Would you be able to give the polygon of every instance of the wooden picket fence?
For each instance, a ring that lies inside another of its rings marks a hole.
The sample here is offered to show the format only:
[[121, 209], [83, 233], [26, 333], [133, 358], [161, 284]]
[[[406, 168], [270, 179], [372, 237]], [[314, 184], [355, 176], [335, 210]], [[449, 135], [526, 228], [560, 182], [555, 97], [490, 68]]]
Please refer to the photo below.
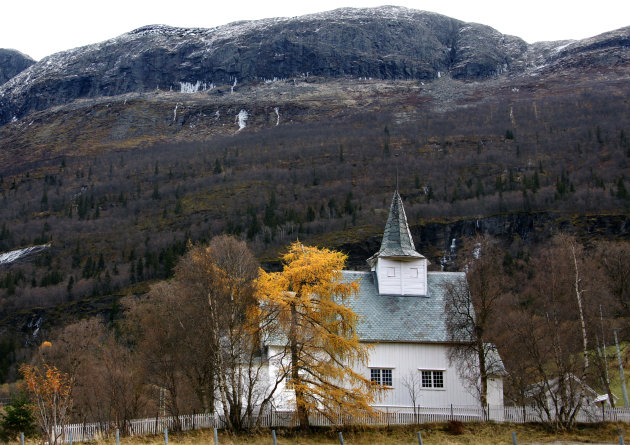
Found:
[[[547, 420], [539, 411], [531, 407], [503, 406], [490, 406], [485, 409], [471, 406], [423, 407], [412, 408], [406, 407], [378, 406], [376, 416], [339, 416], [331, 420], [318, 412], [308, 416], [312, 426], [351, 425], [368, 425], [381, 426], [447, 422], [454, 420], [464, 422], [481, 422], [486, 421], [518, 423], [543, 422]], [[112, 423], [86, 423], [67, 425], [63, 430], [59, 429], [58, 433], [64, 442], [83, 442], [109, 438], [115, 434], [116, 426]], [[166, 429], [171, 431], [177, 429], [174, 417], [157, 417], [131, 420], [120, 431], [120, 435], [137, 436], [161, 434]], [[576, 419], [577, 423], [593, 423], [603, 421], [618, 421], [630, 423], [630, 408], [604, 408], [590, 407], [579, 411]], [[216, 414], [179, 415], [179, 428], [184, 431], [200, 429], [225, 428], [226, 424], [223, 417]], [[263, 427], [290, 427], [297, 426], [297, 418], [294, 411], [272, 411], [262, 416], [259, 425]], [[252, 428], [256, 423], [257, 418], [251, 418]]]

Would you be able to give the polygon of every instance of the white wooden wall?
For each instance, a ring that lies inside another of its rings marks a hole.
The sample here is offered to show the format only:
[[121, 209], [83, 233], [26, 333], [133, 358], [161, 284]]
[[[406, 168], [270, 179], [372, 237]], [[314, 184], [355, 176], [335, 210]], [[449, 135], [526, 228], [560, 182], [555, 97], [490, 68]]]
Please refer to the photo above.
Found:
[[488, 380], [488, 395], [487, 400], [489, 405], [503, 405], [503, 377], [489, 377]]
[[[455, 405], [465, 406], [478, 405], [478, 400], [465, 386], [461, 380], [455, 368], [449, 365], [448, 350], [447, 346], [438, 344], [386, 343], [374, 344], [367, 366], [360, 368], [360, 372], [369, 377], [370, 373], [369, 368], [389, 368], [393, 369], [392, 377], [393, 383], [391, 390], [387, 391], [380, 401], [378, 405], [405, 406], [411, 406], [412, 402], [409, 392], [404, 383], [405, 378], [409, 379], [414, 376], [417, 383], [416, 405], [436, 407]], [[444, 371], [444, 389], [421, 388], [421, 370], [431, 370]]]
[[[465, 406], [479, 406], [479, 401], [473, 390], [467, 388], [459, 376], [456, 368], [449, 365], [448, 352], [448, 346], [439, 344], [395, 343], [380, 343], [372, 346], [367, 366], [357, 366], [356, 370], [369, 379], [370, 375], [370, 368], [392, 369], [393, 386], [386, 391], [377, 403], [381, 408], [385, 406], [398, 407], [408, 407], [413, 405], [408, 389], [405, 385], [405, 377], [409, 381], [411, 377], [415, 375], [416, 385], [416, 405], [430, 407]], [[444, 371], [444, 389], [421, 388], [421, 370], [431, 370]], [[503, 405], [503, 383], [501, 377], [495, 377], [489, 381], [488, 394], [488, 403], [494, 406]], [[286, 390], [282, 385], [274, 398], [274, 404], [277, 409], [292, 409], [294, 392]], [[277, 372], [277, 364], [270, 363], [269, 371], [270, 376]]]
[[378, 290], [380, 295], [427, 295], [427, 259], [419, 259], [408, 261], [400, 261], [383, 258], [379, 258], [375, 267], [378, 280]]

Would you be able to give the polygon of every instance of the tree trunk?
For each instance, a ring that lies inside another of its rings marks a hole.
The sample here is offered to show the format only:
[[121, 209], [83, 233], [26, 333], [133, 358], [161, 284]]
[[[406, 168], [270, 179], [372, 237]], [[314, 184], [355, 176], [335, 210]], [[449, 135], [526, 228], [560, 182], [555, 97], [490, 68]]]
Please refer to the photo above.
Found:
[[575, 270], [575, 289], [581, 325], [582, 336], [583, 344], [583, 350], [584, 362], [582, 378], [584, 381], [589, 366], [588, 351], [587, 337], [585, 324], [584, 315], [582, 307], [582, 292], [580, 284], [581, 279], [580, 278], [575, 248], [576, 247], [571, 243], [571, 249], [573, 257], [574, 266]]
[[296, 337], [297, 321], [297, 311], [295, 305], [291, 304], [291, 309], [290, 348], [291, 358], [291, 376], [295, 389], [295, 393], [296, 407], [299, 424], [302, 429], [306, 429], [310, 426], [308, 416], [308, 412], [305, 406], [304, 394], [301, 389], [301, 385], [299, 373], [299, 359], [298, 346]]
[[485, 413], [488, 404], [487, 399], [487, 381], [488, 377], [487, 374], [486, 353], [485, 348], [483, 342], [479, 342], [477, 349], [478, 351], [479, 368], [480, 380], [480, 402]]
[[229, 411], [229, 406], [227, 392], [227, 387], [228, 385], [226, 381], [225, 370], [226, 372], [223, 356], [223, 352], [221, 349], [220, 338], [221, 336], [219, 326], [214, 309], [212, 296], [208, 294], [208, 300], [210, 305], [212, 317], [211, 318], [212, 340], [215, 345], [217, 351], [215, 356], [218, 372], [217, 372], [219, 391], [225, 419], [229, 429], [234, 430]]

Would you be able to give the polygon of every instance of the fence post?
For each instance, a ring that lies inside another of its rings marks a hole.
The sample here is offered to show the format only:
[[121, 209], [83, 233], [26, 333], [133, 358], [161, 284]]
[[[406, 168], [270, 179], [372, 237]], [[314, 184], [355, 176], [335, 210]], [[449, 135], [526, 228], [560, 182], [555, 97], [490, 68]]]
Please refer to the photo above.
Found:
[[218, 431], [216, 427], [214, 429], [214, 439], [215, 445], [219, 445], [218, 435]]
[[119, 430], [117, 427], [115, 433], [116, 441], [116, 445], [120, 445], [120, 439]]
[[273, 445], [277, 445], [276, 431], [274, 430], [272, 430]]
[[343, 435], [341, 431], [337, 434], [339, 434], [339, 437], [340, 445], [344, 445]]
[[419, 431], [418, 430], [417, 435], [418, 445], [423, 445], [422, 439], [421, 436], [421, 432]]
[[624, 440], [623, 435], [620, 435], [619, 437], [619, 441], [620, 445], [625, 445], [624, 442]]
[[20, 432], [20, 445], [24, 445], [24, 433], [22, 432]]
[[165, 445], [168, 445], [168, 428], [165, 428], [164, 433], [164, 437]]
[[69, 434], [69, 445], [73, 445], [72, 429], [71, 431], [70, 429]]
[[450, 404], [450, 409], [451, 419], [449, 420], [454, 420], [453, 404]]
[[512, 432], [512, 441], [513, 445], [518, 445], [517, 442], [516, 433], [514, 432]]

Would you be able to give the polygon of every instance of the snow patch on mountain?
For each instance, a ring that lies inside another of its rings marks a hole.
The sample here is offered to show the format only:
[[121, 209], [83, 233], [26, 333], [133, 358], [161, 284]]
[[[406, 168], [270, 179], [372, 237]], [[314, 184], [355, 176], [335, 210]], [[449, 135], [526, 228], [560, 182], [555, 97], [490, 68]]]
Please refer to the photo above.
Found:
[[0, 265], [9, 264], [14, 262], [31, 254], [38, 253], [50, 247], [50, 244], [43, 244], [45, 245], [40, 245], [28, 247], [23, 249], [19, 249], [3, 253], [0, 254]]
[[202, 91], [211, 90], [215, 88], [215, 84], [213, 83], [207, 84], [206, 82], [202, 82], [198, 80], [195, 84], [188, 82], [180, 82], [180, 93], [191, 94], [196, 93], [201, 90]]
[[246, 128], [246, 123], [248, 119], [249, 116], [246, 110], [240, 110], [239, 114], [237, 116], [237, 122], [239, 127], [239, 131], [245, 128]]

